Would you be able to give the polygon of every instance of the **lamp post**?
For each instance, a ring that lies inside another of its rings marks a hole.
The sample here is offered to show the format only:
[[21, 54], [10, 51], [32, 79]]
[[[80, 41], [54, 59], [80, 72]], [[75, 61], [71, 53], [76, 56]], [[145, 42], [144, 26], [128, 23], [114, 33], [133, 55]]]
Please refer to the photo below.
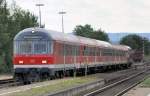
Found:
[[41, 27], [41, 8], [40, 7], [45, 5], [43, 4], [39, 4], [41, 3], [35, 5], [39, 7], [39, 19], [40, 17], [39, 23], [39, 27]]
[[[64, 73], [64, 77], [66, 72], [65, 65], [66, 62], [65, 59], [66, 52], [65, 47], [65, 40], [64, 42], [63, 47], [64, 55], [63, 53], [64, 57], [63, 55], [64, 59], [64, 71], [63, 69]], [[64, 11], [60, 11], [58, 14], [62, 15], [62, 31], [64, 34], [64, 24], [63, 17], [65, 13], [66, 15], [66, 12]], [[63, 37], [64, 39], [66, 38], [64, 37]], [[65, 37], [65, 34], [64, 35]]]
[[64, 26], [63, 17], [65, 13], [66, 15], [66, 12], [65, 11], [61, 11], [58, 13], [62, 15], [62, 31], [64, 34]]

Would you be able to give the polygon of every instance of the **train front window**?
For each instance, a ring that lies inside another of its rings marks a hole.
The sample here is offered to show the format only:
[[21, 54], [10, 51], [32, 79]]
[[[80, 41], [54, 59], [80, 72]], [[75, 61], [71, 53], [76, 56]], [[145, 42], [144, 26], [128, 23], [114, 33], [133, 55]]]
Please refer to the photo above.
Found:
[[32, 46], [31, 42], [26, 41], [25, 43], [23, 40], [20, 44], [19, 48], [21, 49], [17, 50], [20, 52], [18, 53], [31, 53], [32, 51]]
[[47, 54], [51, 53], [51, 42], [49, 41], [41, 41], [37, 40], [39, 41], [33, 40], [35, 41], [15, 41], [14, 52], [17, 54]]
[[47, 42], [35, 42], [34, 45], [34, 53], [37, 54], [44, 54], [49, 53], [49, 48], [50, 50], [49, 45], [49, 43]]

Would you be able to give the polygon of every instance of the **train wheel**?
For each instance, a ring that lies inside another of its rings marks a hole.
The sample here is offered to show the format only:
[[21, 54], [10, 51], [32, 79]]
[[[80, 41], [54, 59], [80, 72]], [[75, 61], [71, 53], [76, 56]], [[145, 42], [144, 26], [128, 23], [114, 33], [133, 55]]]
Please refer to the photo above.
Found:
[[15, 81], [19, 82], [24, 83], [24, 75], [22, 74], [16, 74], [15, 72], [14, 77]]
[[70, 76], [74, 76], [74, 71], [76, 70], [70, 70], [69, 73]]
[[45, 72], [40, 74], [40, 78], [43, 80], [49, 80], [50, 78], [48, 77], [50, 77], [48, 73]]
[[70, 70], [66, 70], [66, 77], [70, 76]]
[[59, 71], [55, 72], [55, 78], [59, 78], [59, 73], [57, 72]]
[[27, 74], [27, 81], [30, 85], [32, 82], [39, 82], [40, 80], [40, 74], [34, 70], [32, 70], [28, 73], [30, 74]]
[[63, 71], [60, 71], [59, 74], [60, 78], [63, 78], [64, 76]]

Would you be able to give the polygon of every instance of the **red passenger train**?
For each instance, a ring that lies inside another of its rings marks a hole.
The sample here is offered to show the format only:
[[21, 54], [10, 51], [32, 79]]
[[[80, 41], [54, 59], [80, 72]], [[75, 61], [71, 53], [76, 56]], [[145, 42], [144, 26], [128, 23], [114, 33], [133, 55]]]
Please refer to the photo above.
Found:
[[131, 48], [127, 46], [121, 45], [113, 45], [107, 42], [83, 37], [77, 36], [70, 34], [63, 34], [63, 33], [50, 30], [48, 30], [41, 28], [27, 28], [17, 34], [14, 39], [14, 53], [13, 60], [15, 77], [20, 79], [18, 80], [29, 81], [35, 81], [40, 79], [41, 78], [45, 78], [60, 77], [66, 74], [72, 75], [74, 71], [84, 73], [86, 67], [88, 72], [92, 72], [106, 68], [108, 68], [116, 66], [128, 66], [130, 65], [129, 58], [129, 51]]

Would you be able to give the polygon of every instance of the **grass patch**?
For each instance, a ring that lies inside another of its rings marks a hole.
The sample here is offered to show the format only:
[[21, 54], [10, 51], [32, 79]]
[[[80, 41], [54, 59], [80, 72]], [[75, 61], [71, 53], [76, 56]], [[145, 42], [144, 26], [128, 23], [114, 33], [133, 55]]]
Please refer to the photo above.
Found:
[[96, 78], [82, 77], [76, 77], [78, 78], [73, 78], [66, 80], [60, 80], [60, 82], [53, 84], [49, 84], [46, 86], [36, 88], [32, 88], [29, 90], [18, 92], [11, 94], [7, 94], [10, 96], [38, 96], [52, 92], [56, 92], [57, 91], [62, 90], [76, 86], [90, 82], [96, 80]]
[[149, 87], [150, 89], [150, 77], [148, 78], [142, 82], [140, 86], [143, 87]]
[[146, 55], [144, 58], [144, 60], [149, 60], [150, 59], [150, 55]]

